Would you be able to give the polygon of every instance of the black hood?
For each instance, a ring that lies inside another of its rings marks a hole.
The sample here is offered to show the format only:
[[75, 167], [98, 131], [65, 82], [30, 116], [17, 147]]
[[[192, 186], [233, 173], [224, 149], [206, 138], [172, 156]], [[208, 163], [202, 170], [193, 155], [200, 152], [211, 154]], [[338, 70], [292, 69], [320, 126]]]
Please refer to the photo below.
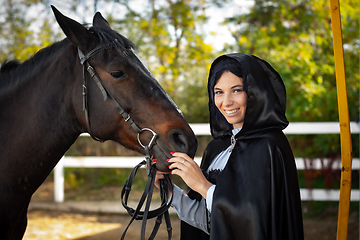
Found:
[[221, 114], [215, 105], [214, 100], [214, 90], [215, 81], [213, 75], [214, 75], [218, 64], [223, 64], [221, 62], [230, 58], [235, 60], [240, 64], [244, 82], [247, 82], [247, 105], [243, 127], [241, 131], [237, 134], [237, 138], [242, 138], [260, 132], [272, 129], [284, 129], [288, 126], [288, 121], [285, 115], [286, 107], [286, 90], [280, 75], [273, 69], [269, 63], [252, 55], [240, 53], [234, 53], [230, 54], [219, 56], [212, 64], [209, 75], [208, 83], [210, 122], [211, 133], [214, 139], [231, 134], [232, 127]]

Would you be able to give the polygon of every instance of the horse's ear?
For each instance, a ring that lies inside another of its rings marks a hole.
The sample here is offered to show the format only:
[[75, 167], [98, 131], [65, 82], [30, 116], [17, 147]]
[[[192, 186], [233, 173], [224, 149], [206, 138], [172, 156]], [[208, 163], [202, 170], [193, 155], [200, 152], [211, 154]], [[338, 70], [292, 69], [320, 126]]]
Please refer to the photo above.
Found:
[[79, 47], [84, 46], [88, 43], [90, 38], [90, 34], [86, 28], [82, 25], [74, 20], [69, 18], [64, 15], [53, 6], [51, 6], [54, 13], [56, 19], [62, 30], [72, 43]]
[[109, 24], [106, 19], [104, 19], [100, 12], [98, 12], [94, 15], [93, 22], [93, 26], [102, 28], [107, 29], [111, 29]]

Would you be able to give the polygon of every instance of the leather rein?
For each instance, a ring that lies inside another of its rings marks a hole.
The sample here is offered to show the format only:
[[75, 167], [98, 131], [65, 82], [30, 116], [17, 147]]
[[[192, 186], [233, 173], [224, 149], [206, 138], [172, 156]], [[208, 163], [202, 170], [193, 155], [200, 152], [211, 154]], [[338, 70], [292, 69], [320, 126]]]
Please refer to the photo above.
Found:
[[[172, 202], [172, 196], [169, 201], [169, 189], [173, 187], [170, 177], [165, 173], [165, 179], [160, 179], [159, 183], [160, 185], [161, 206], [157, 209], [150, 211], [150, 207], [154, 186], [157, 168], [151, 164], [151, 149], [156, 141], [157, 135], [154, 131], [149, 128], [140, 128], [131, 117], [117, 101], [113, 97], [104, 85], [93, 67], [89, 64], [89, 59], [101, 51], [115, 47], [118, 41], [116, 38], [114, 41], [108, 44], [99, 46], [90, 51], [88, 54], [84, 55], [78, 47], [78, 54], [82, 65], [84, 66], [83, 71], [83, 89], [82, 93], [83, 99], [83, 110], [85, 113], [85, 118], [88, 132], [93, 139], [102, 142], [105, 141], [93, 135], [91, 130], [90, 123], [88, 105], [87, 80], [85, 70], [88, 72], [99, 88], [103, 95], [103, 100], [106, 101], [108, 97], [119, 111], [124, 120], [130, 124], [137, 134], [138, 143], [145, 149], [146, 157], [142, 162], [135, 166], [121, 191], [121, 196], [122, 204], [127, 211], [132, 217], [121, 238], [123, 240], [129, 227], [134, 220], [142, 220], [141, 236], [141, 240], [145, 240], [146, 219], [156, 218], [155, 226], [148, 240], [153, 240], [157, 232], [164, 216], [166, 222], [168, 234], [168, 239], [170, 240], [172, 236], [172, 231], [169, 213], [168, 210]], [[148, 180], [144, 192], [135, 210], [127, 205], [133, 181], [138, 170], [142, 165], [146, 165]], [[153, 135], [147, 146], [140, 141], [140, 134], [145, 131], [150, 131]], [[146, 199], [147, 200], [144, 211], [140, 211]]]

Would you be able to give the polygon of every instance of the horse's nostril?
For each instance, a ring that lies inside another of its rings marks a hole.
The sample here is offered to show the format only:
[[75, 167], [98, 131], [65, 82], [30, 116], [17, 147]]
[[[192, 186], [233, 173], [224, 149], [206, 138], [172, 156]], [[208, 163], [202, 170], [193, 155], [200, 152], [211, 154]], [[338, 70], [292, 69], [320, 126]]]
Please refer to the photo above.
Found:
[[179, 131], [175, 130], [171, 132], [169, 137], [171, 142], [178, 150], [183, 150], [181, 151], [187, 152], [189, 148], [188, 142], [186, 136]]

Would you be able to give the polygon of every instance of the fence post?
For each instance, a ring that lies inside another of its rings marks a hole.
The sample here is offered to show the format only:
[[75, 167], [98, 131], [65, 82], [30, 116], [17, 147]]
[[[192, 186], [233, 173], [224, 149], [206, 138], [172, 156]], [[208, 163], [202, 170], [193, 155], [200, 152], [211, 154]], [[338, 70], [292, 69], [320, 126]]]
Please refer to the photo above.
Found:
[[64, 156], [63, 156], [55, 167], [54, 170], [54, 201], [57, 202], [63, 202], [64, 200]]
[[341, 23], [340, 5], [338, 0], [330, 0], [331, 12], [331, 21], [333, 36], [336, 80], [339, 116], [340, 128], [341, 151], [342, 167], [341, 176], [340, 193], [338, 217], [337, 234], [337, 240], [346, 240], [348, 231], [349, 212], [351, 192], [351, 179], [352, 151], [351, 136], [349, 122], [349, 115], [347, 93], [345, 71], [344, 56]]

